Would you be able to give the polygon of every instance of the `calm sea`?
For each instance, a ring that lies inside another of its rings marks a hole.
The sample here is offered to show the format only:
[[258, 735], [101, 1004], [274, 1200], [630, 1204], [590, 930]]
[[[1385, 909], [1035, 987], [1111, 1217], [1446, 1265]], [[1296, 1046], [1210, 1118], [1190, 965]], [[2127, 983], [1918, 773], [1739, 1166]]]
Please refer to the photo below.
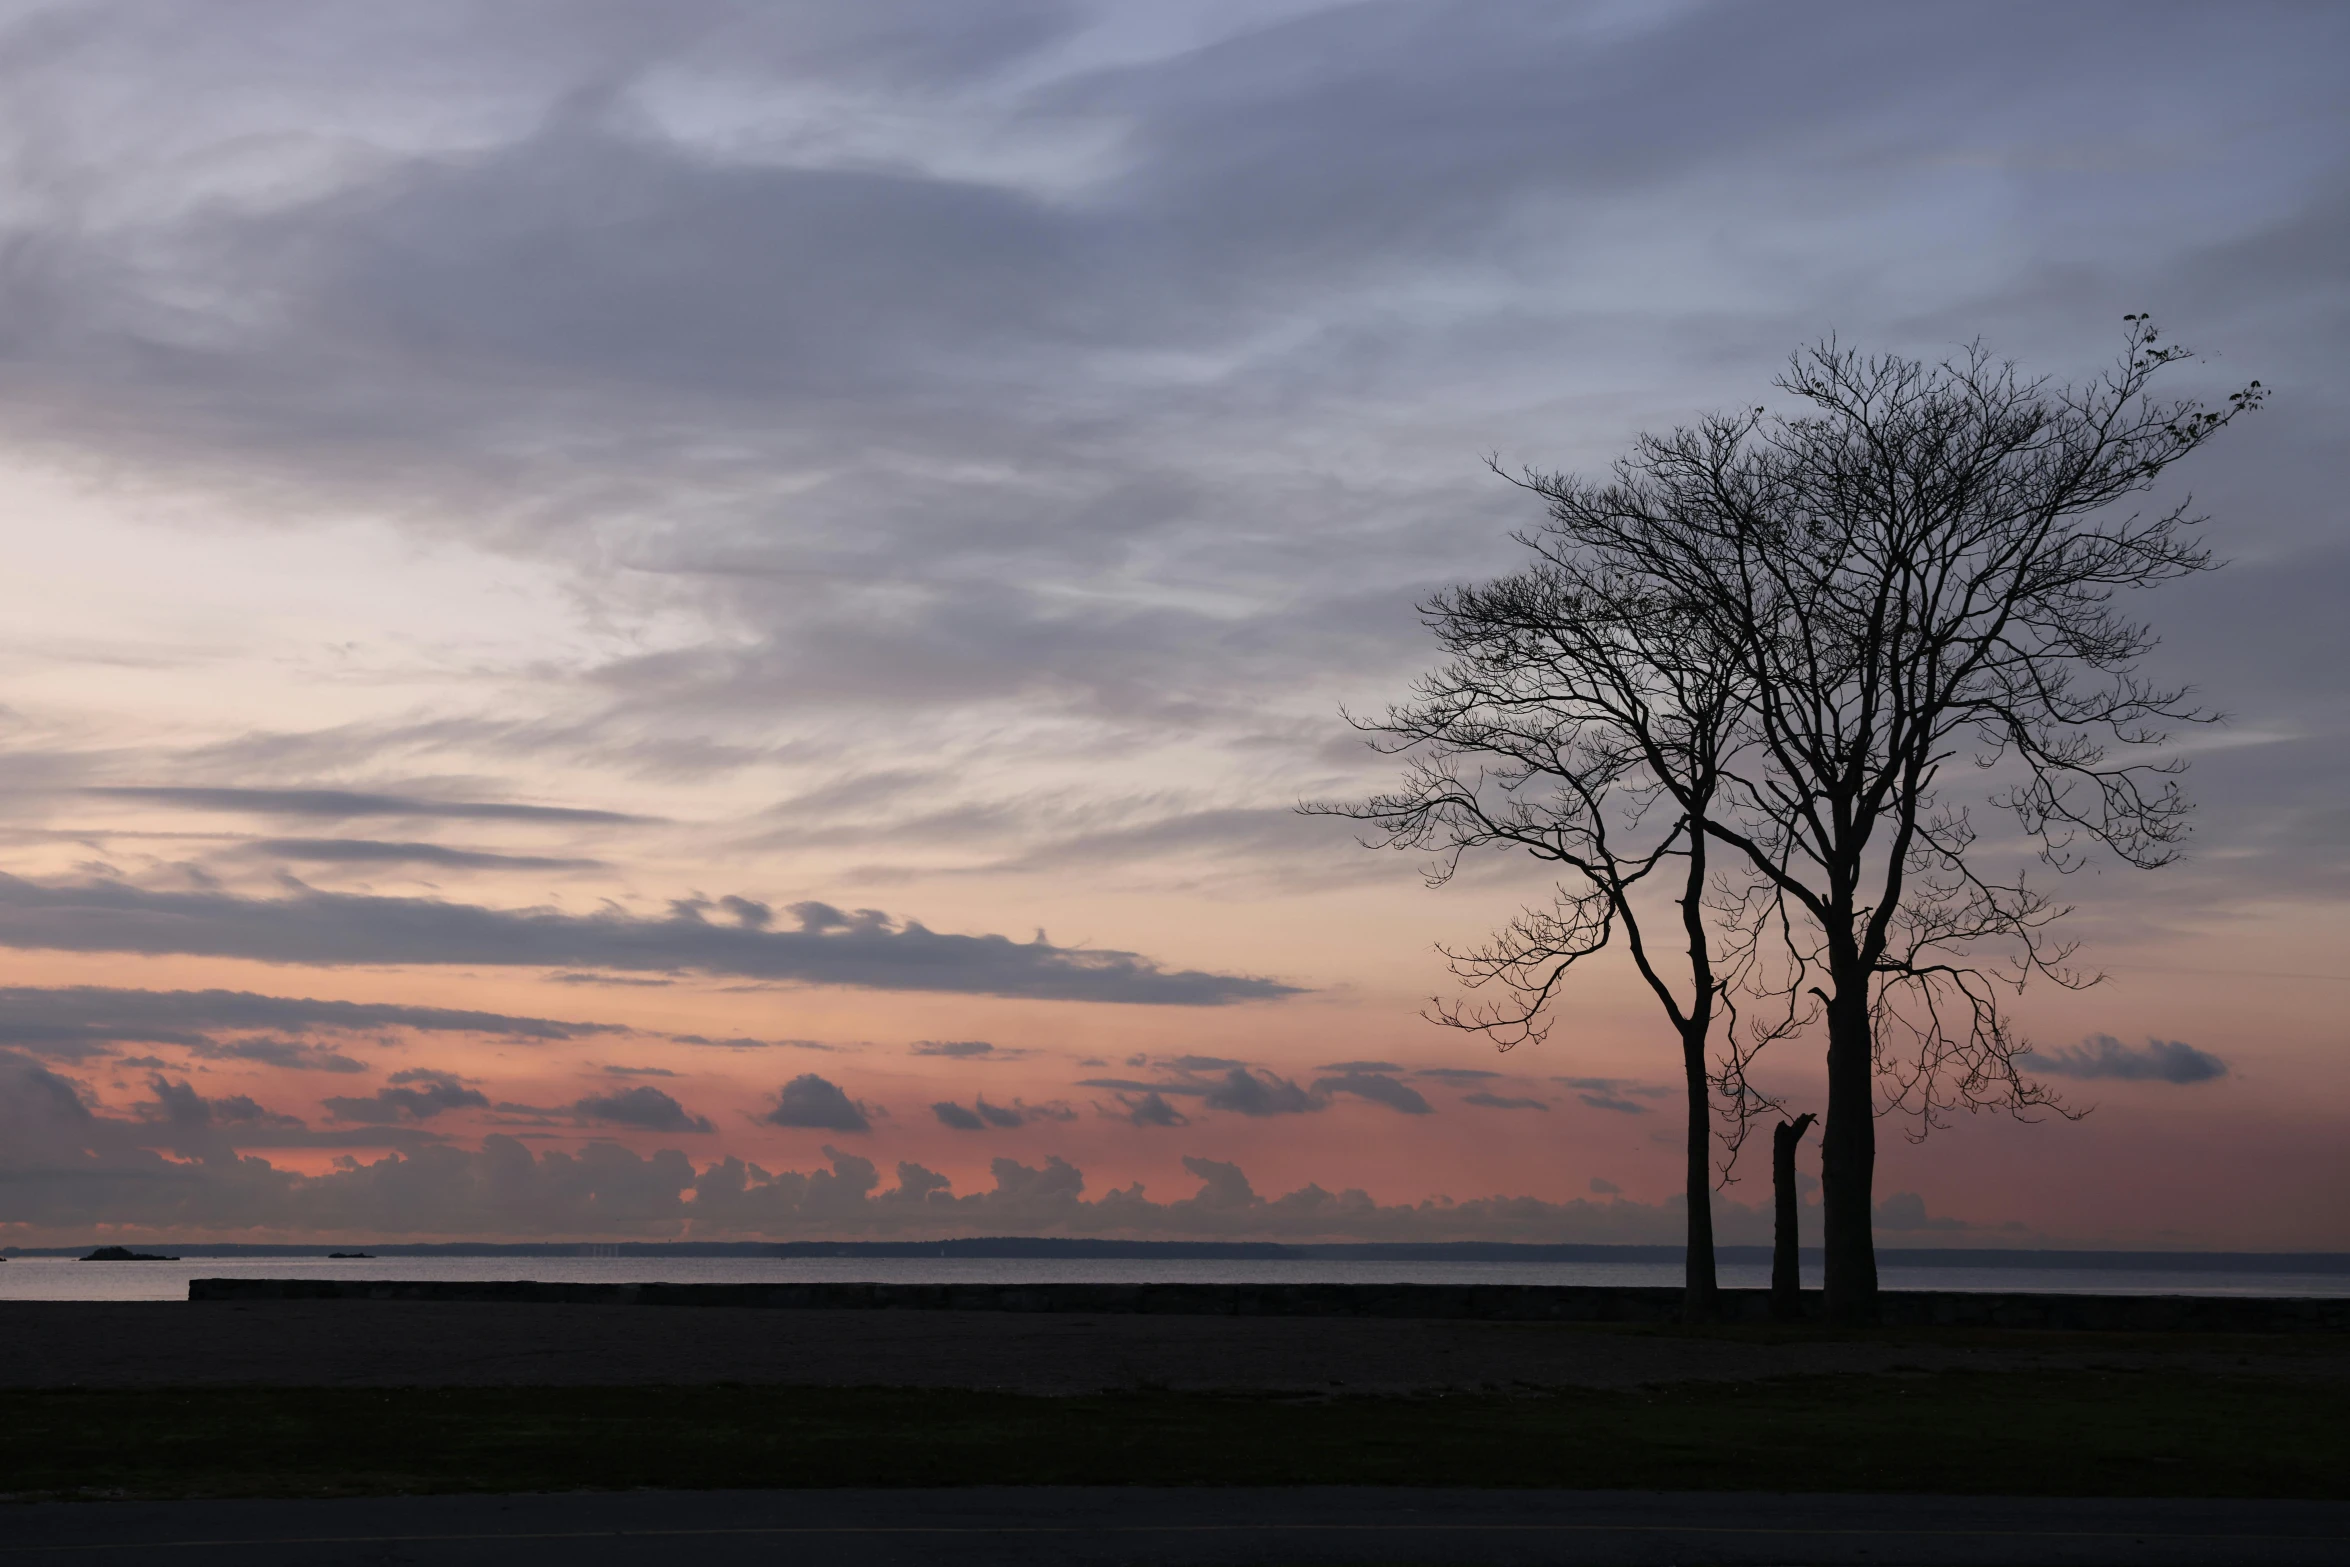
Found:
[[[237, 1257], [111, 1263], [20, 1256], [0, 1265], [0, 1299], [83, 1300], [184, 1300], [191, 1277], [251, 1277], [717, 1283], [816, 1281], [931, 1282], [1319, 1282], [1576, 1285], [1678, 1285], [1678, 1263], [1619, 1262], [921, 1258], [604, 1257], [393, 1256], [381, 1258]], [[2350, 1296], [2350, 1272], [2308, 1273], [1887, 1265], [1880, 1272], [1884, 1288], [2120, 1294]], [[1769, 1282], [1765, 1265], [1730, 1263], [1720, 1269], [1727, 1287], [1761, 1287]]]

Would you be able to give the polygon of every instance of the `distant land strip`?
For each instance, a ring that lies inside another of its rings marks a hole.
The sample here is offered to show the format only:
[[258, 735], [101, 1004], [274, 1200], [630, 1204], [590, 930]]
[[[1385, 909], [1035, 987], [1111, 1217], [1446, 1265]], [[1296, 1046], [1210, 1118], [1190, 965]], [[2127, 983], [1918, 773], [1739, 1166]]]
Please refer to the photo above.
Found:
[[[180, 1242], [164, 1236], [125, 1241], [109, 1236], [106, 1242], [171, 1252], [182, 1257], [321, 1257], [332, 1251], [365, 1251], [376, 1257], [489, 1257], [610, 1259], [695, 1258], [1250, 1261], [1463, 1262], [1677, 1264], [1684, 1257], [1681, 1246], [1472, 1242], [1436, 1243], [1285, 1243], [1131, 1240], [1061, 1237], [982, 1237], [922, 1241], [414, 1243], [340, 1241], [299, 1244]], [[1879, 1248], [1880, 1267], [2066, 1269], [2332, 1274], [2350, 1273], [2350, 1253], [1948, 1248]], [[1768, 1264], [1772, 1249], [1762, 1246], [1717, 1247], [1717, 1260], [1726, 1264]], [[73, 1246], [0, 1248], [0, 1256], [79, 1257], [100, 1242]], [[1804, 1257], [1817, 1260], [1819, 1249], [1806, 1247]]]

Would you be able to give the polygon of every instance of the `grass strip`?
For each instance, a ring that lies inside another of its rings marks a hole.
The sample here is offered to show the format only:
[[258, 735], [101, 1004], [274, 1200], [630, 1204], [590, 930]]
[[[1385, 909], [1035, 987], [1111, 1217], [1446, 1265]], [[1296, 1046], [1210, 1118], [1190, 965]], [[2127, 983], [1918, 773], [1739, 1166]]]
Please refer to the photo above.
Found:
[[2283, 1497], [2350, 1497], [2350, 1425], [2337, 1387], [2209, 1374], [1948, 1372], [1913, 1376], [1835, 1376], [1627, 1391], [1320, 1400], [1159, 1392], [1057, 1398], [952, 1390], [723, 1386], [606, 1388], [238, 1389], [0, 1392], [0, 1472], [12, 1496], [274, 1496], [581, 1489], [1074, 1484], [1257, 1485], [1344, 1484]]

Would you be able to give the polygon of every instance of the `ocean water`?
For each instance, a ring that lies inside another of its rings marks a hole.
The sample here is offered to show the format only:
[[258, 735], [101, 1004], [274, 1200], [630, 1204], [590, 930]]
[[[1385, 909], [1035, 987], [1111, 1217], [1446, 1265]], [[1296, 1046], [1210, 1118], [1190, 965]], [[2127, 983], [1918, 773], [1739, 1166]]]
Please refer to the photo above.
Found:
[[[759, 1283], [813, 1281], [1038, 1283], [1043, 1282], [1315, 1282], [1677, 1286], [1681, 1281], [1678, 1263], [1599, 1262], [1115, 1259], [389, 1256], [370, 1260], [317, 1257], [195, 1257], [177, 1261], [107, 1263], [19, 1256], [0, 1265], [0, 1300], [184, 1300], [191, 1277], [232, 1277], [593, 1282]], [[1891, 1265], [1880, 1268], [1883, 1288], [2117, 1294], [2350, 1296], [2350, 1274]], [[1726, 1288], [1767, 1286], [1766, 1265], [1725, 1263], [1719, 1273]], [[1807, 1269], [1806, 1287], [1818, 1287], [1815, 1267]]]

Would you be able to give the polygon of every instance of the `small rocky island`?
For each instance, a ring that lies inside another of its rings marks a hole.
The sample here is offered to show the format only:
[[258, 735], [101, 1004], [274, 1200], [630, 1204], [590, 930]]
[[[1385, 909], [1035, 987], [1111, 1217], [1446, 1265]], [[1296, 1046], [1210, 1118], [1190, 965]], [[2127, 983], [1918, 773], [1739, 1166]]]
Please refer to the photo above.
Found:
[[121, 1246], [101, 1246], [79, 1260], [107, 1262], [122, 1261], [176, 1261], [180, 1258], [134, 1251]]

